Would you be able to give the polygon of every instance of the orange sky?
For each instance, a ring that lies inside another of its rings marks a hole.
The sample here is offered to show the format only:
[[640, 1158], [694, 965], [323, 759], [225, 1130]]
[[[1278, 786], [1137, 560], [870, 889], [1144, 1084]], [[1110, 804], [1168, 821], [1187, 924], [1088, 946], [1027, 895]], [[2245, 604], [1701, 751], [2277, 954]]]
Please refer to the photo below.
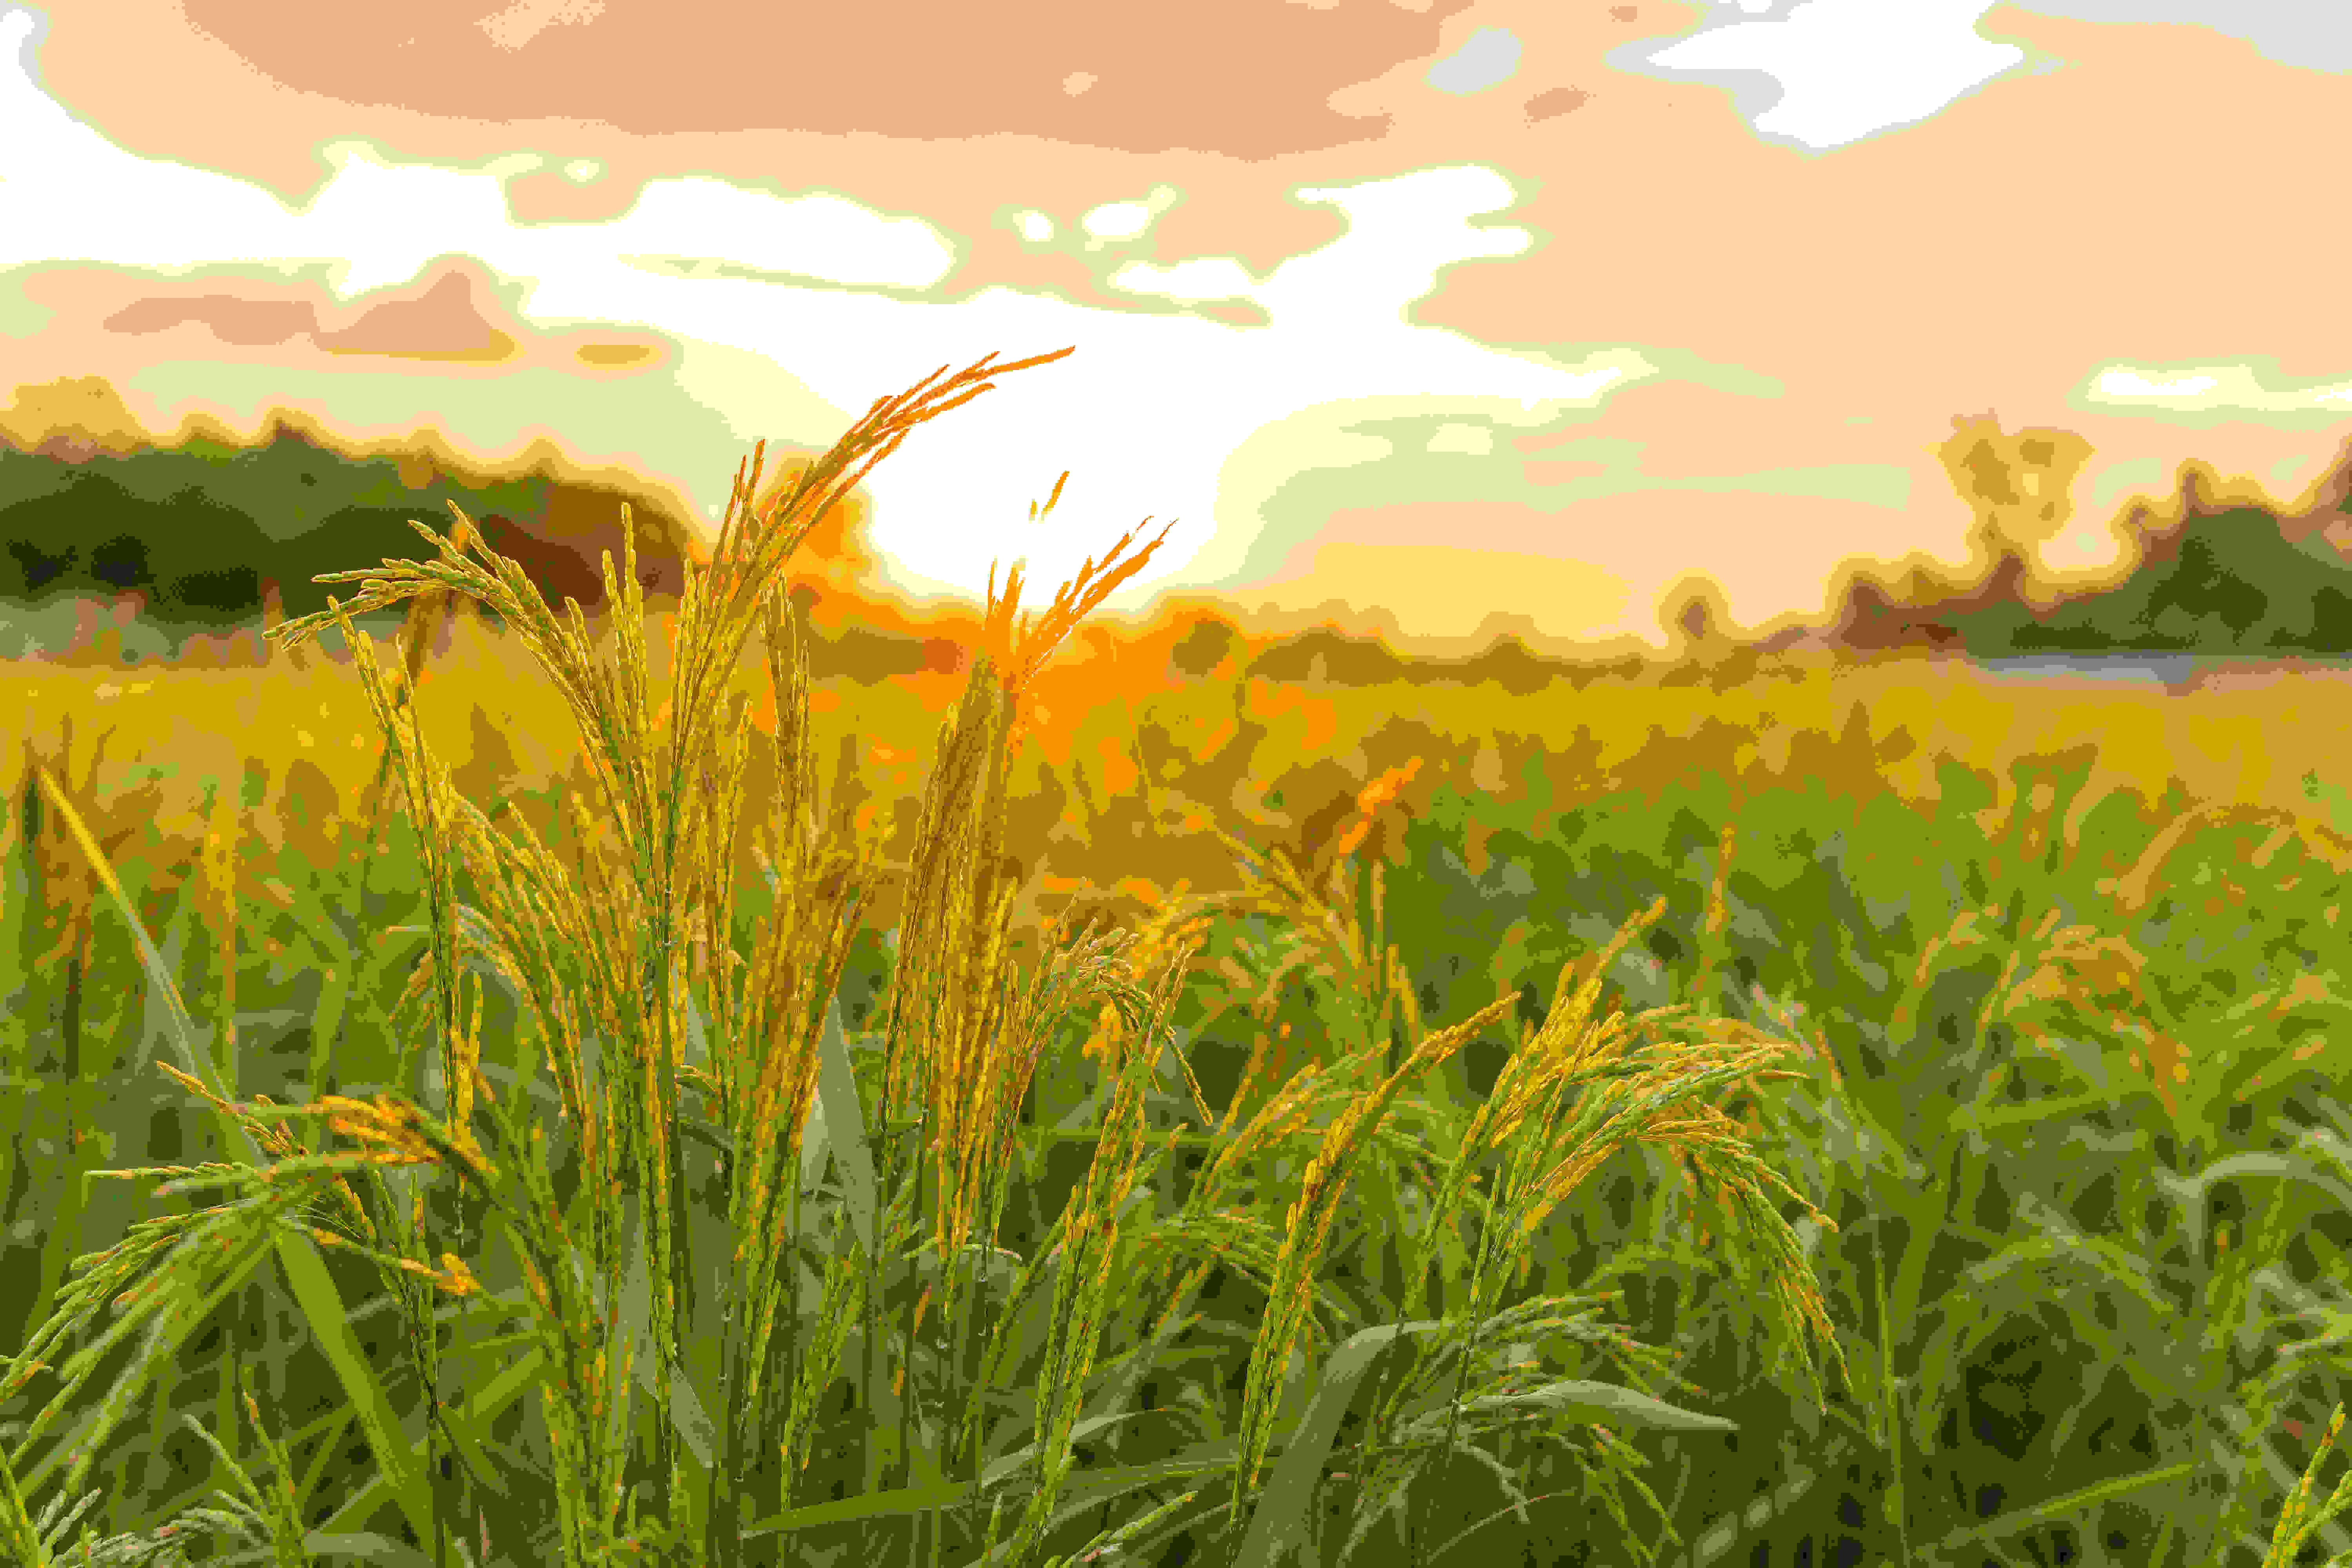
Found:
[[[1043, 594], [1146, 517], [1176, 526], [1114, 611], [1175, 592], [1450, 642], [1513, 628], [1548, 645], [1664, 641], [1660, 595], [1697, 574], [1716, 581], [1738, 630], [1817, 618], [1842, 563], [1963, 562], [1969, 518], [1936, 453], [1965, 415], [2077, 433], [2094, 450], [2045, 563], [2080, 571], [2113, 556], [2110, 519], [2197, 459], [2295, 510], [2352, 428], [2352, 323], [2337, 305], [2348, 217], [2323, 184], [2351, 91], [2323, 7], [1857, 0], [1620, 5], [1391, 3], [747, 7], [705, 0], [418, 0], [398, 6], [256, 6], [244, 0], [0, 1], [0, 426], [70, 412], [47, 384], [102, 376], [136, 426], [168, 437], [199, 412], [249, 437], [280, 407], [362, 440], [428, 428], [491, 462], [541, 441], [585, 470], [627, 470], [713, 522], [751, 441], [822, 449], [875, 399], [982, 356], [1078, 350], [920, 429], [868, 481], [881, 588], [978, 601], [991, 562], [1024, 557]], [[1025, 520], [1066, 468], [1068, 490], [1043, 525]]]

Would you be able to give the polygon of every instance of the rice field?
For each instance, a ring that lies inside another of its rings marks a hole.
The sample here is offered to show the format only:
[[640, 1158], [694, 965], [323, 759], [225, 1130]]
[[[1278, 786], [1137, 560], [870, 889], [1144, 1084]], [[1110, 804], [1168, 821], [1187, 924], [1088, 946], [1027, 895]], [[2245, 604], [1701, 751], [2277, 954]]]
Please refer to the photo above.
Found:
[[[1579, 694], [1582, 706], [1731, 712], [1625, 755], [1591, 732], [1535, 747], [1391, 732], [1384, 751], [1287, 693], [1235, 689], [1236, 723], [1306, 724], [1297, 750], [1357, 755], [1361, 783], [1285, 843], [1109, 754], [1223, 869], [1048, 911], [1014, 851], [1056, 652], [1157, 544], [1126, 539], [1029, 616], [1011, 574], [898, 815], [823, 786], [806, 648], [780, 574], [814, 518], [920, 425], [1049, 356], [939, 374], [883, 401], [764, 510], [757, 452], [674, 617], [647, 615], [632, 552], [605, 565], [609, 625], [556, 612], [457, 514], [419, 560], [343, 574], [352, 599], [268, 634], [301, 676], [310, 773], [345, 774], [336, 812], [257, 811], [268, 780], [225, 752], [173, 863], [151, 854], [169, 780], [100, 790], [96, 758], [28, 746], [5, 845], [9, 1203], [0, 1300], [20, 1340], [0, 1381], [0, 1533], [14, 1562], [58, 1563], [1270, 1564], [1293, 1562], [2294, 1563], [2352, 1553], [2339, 1514], [2347, 1213], [2341, 921], [2352, 799], [2295, 760], [2304, 733], [2158, 794], [2128, 782], [2174, 745], [2160, 721], [2117, 718], [1989, 773], [1888, 731], [1980, 699], [1889, 679], [1842, 721], [1767, 723], [1821, 685]], [[562, 704], [579, 750], [537, 791], [478, 798], [442, 747], [427, 650], [461, 603], [488, 606]], [[403, 616], [387, 663], [362, 626]]]

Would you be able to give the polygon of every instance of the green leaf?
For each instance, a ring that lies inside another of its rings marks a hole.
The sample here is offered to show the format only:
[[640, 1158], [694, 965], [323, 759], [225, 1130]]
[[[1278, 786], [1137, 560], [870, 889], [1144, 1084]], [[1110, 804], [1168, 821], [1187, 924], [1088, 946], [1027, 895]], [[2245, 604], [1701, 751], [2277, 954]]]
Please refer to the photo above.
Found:
[[1636, 1390], [1592, 1381], [1570, 1380], [1550, 1384], [1516, 1394], [1478, 1396], [1467, 1402], [1469, 1408], [1481, 1410], [1539, 1406], [1583, 1422], [1639, 1426], [1659, 1430], [1737, 1431], [1738, 1423], [1669, 1405]]
[[831, 1145], [841, 1166], [845, 1192], [852, 1212], [856, 1240], [871, 1248], [877, 1233], [878, 1203], [877, 1183], [866, 1139], [858, 1091], [839, 1019], [837, 999], [828, 1003], [824, 1026], [820, 1041], [817, 1110], [824, 1125], [824, 1142]]
[[2084, 1517], [2095, 1518], [2102, 1504], [2155, 1488], [2174, 1489], [2188, 1481], [2201, 1468], [2196, 1460], [2146, 1470], [2138, 1474], [2101, 1481], [2053, 1500], [2031, 1505], [1950, 1533], [1933, 1550], [1936, 1556], [1954, 1555], [1974, 1542], [1998, 1540], [2038, 1525], [2056, 1523]]
[[1333, 1350], [1326, 1363], [1307, 1409], [1267, 1483], [1234, 1563], [1235, 1568], [1270, 1568], [1278, 1549], [1294, 1542], [1340, 1423], [1359, 1383], [1377, 1354], [1401, 1333], [1432, 1331], [1444, 1325], [1432, 1320], [1364, 1329]]

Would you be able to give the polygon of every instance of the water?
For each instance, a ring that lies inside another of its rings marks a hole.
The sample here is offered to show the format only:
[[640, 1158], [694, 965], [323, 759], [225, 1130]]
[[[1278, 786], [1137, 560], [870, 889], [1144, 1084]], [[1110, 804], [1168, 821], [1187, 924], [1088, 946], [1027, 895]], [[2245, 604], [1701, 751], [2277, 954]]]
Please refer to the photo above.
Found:
[[2069, 676], [2105, 682], [2147, 685], [2174, 685], [2192, 678], [2200, 663], [2217, 662], [2196, 655], [2136, 654], [2108, 655], [2030, 655], [1986, 658], [1975, 661], [1978, 667], [1997, 679], [2046, 679]]
[[2046, 680], [2066, 679], [2174, 689], [2183, 689], [2200, 678], [2215, 674], [2256, 678], [2266, 675], [2352, 670], [2352, 658], [2322, 657], [2302, 658], [2254, 657], [2137, 652], [2094, 655], [2038, 654], [1983, 658], [1972, 662], [1994, 679]]

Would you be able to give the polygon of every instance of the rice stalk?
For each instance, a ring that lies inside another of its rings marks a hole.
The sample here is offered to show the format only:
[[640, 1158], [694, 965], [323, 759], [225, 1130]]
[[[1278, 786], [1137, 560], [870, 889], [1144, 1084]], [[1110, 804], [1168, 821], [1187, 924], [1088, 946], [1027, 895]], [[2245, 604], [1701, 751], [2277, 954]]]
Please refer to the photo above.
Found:
[[[1061, 1522], [1105, 1329], [1129, 1296], [1157, 1317], [1109, 1393], [1114, 1409], [1177, 1329], [1186, 1299], [1220, 1261], [1264, 1286], [1269, 1305], [1245, 1372], [1241, 1419], [1219, 1515], [1264, 1552], [1297, 1521], [1286, 1477], [1318, 1472], [1332, 1441], [1282, 1415], [1294, 1350], [1312, 1363], [1344, 1308], [1316, 1281], [1353, 1186], [1398, 1152], [1389, 1121], [1428, 1111], [1407, 1093], [1514, 1005], [1511, 995], [1425, 1037], [1385, 921], [1384, 875], [1341, 880], [1418, 763], [1367, 784], [1327, 867], [1277, 858], [1239, 899], [1171, 903], [1136, 935], [1085, 930], [1024, 976], [1012, 955], [1003, 808], [1030, 681], [1064, 637], [1158, 547], [1091, 559], [1039, 617], [1019, 615], [1020, 571], [989, 585], [979, 658], [940, 737], [917, 826], [876, 1071], [862, 1084], [839, 1031], [837, 993], [851, 936], [880, 871], [878, 837], [856, 844], [817, 801], [803, 647], [783, 599], [781, 568], [825, 510], [917, 425], [1056, 354], [961, 374], [882, 400], [783, 494], [755, 510], [763, 445], [739, 471], [710, 564], [689, 571], [670, 637], [669, 690], [653, 693], [633, 522], [625, 508], [623, 561], [602, 563], [617, 624], [600, 647], [575, 601], [560, 618], [457, 508], [449, 535], [417, 527], [438, 558], [320, 578], [361, 583], [353, 603], [270, 629], [287, 650], [340, 626], [420, 842], [430, 924], [395, 1017], [421, 1016], [397, 1066], [420, 1091], [242, 1104], [190, 1060], [175, 1079], [243, 1129], [276, 1163], [123, 1172], [233, 1195], [95, 1260], [50, 1327], [95, 1321], [110, 1289], [131, 1308], [116, 1333], [189, 1306], [215, 1253], [257, 1250], [281, 1233], [365, 1256], [397, 1293], [436, 1442], [473, 1468], [477, 1438], [441, 1408], [436, 1300], [480, 1300], [467, 1237], [431, 1235], [422, 1177], [436, 1171], [483, 1203], [517, 1253], [556, 1485], [555, 1556], [583, 1565], [656, 1548], [692, 1563], [742, 1562], [751, 1465], [776, 1438], [776, 1506], [793, 1511], [834, 1380], [845, 1373], [866, 1424], [866, 1485], [924, 1497], [933, 1563], [944, 1549], [943, 1492], [988, 1513], [987, 1561], [1025, 1562]], [[1634, 1139], [1688, 1148], [1742, 1205], [1790, 1324], [1825, 1330], [1817, 1293], [1737, 1126], [1698, 1100], [1762, 1071], [1780, 1046], [1720, 1024], [1697, 1044], [1622, 1054], [1673, 1010], [1596, 1023], [1600, 970], [1633, 935], [1633, 925], [1520, 1050], [1445, 1163], [1438, 1203], [1407, 1245], [1408, 1318], [1423, 1309], [1429, 1261], [1460, 1240], [1454, 1208], [1483, 1210], [1475, 1266], [1442, 1322], [1382, 1325], [1383, 1344], [1421, 1333], [1425, 1387], [1457, 1344], [1462, 1363], [1436, 1436], [1390, 1395], [1350, 1464], [1378, 1479], [1455, 1447], [1456, 1423], [1530, 1395], [1517, 1365], [1471, 1379], [1479, 1344], [1566, 1325], [1564, 1297], [1497, 1308], [1534, 1231], [1612, 1149]], [[1178, 1058], [1215, 1154], [1176, 1215], [1156, 1219], [1148, 1180], [1180, 1134], [1151, 1135], [1143, 1109], [1178, 994], [1212, 915], [1277, 913], [1299, 932], [1248, 1004], [1270, 1025], [1274, 992], [1309, 963], [1344, 978], [1359, 1023], [1335, 1063], [1276, 1061], [1291, 1026], [1270, 1029], [1221, 1116]], [[519, 816], [499, 821], [462, 796], [424, 742], [415, 692], [430, 616], [464, 601], [498, 616], [561, 692], [582, 736], [589, 783], [565, 798], [577, 853], [561, 860]], [[1087, 1177], [1000, 1299], [986, 1276], [1013, 1177], [1020, 1107], [1060, 1020], [1096, 1016], [1107, 1090]], [[757, 632], [775, 706], [774, 791], [755, 844], [772, 905], [741, 952], [734, 855], [754, 725], [725, 684]], [[982, 1470], [990, 1396], [1009, 1374], [1006, 1320], [1045, 1272], [1054, 1273], [1029, 1448]], [[721, 1150], [730, 1258], [691, 1256], [685, 1138]], [[527, 1091], [543, 1059], [583, 1179], [565, 1203]], [[819, 1135], [844, 1189], [816, 1239], [802, 1222]], [[408, 600], [399, 666], [387, 671], [353, 618]], [[646, 1417], [661, 1517], [640, 1519], [624, 1474]], [[209, 896], [234, 921], [233, 818], [216, 818]], [[483, 1039], [485, 981], [510, 989], [525, 1024], [513, 1040]], [[927, 1387], [916, 1339], [937, 1299], [943, 1381]], [[1322, 1363], [1342, 1395], [1362, 1368], [1362, 1334]], [[281, 1124], [306, 1118], [349, 1147], [313, 1154]], [[814, 1311], [802, 1301], [801, 1258], [814, 1239], [823, 1265]], [[1306, 1156], [1293, 1194], [1261, 1174], [1291, 1151]], [[1473, 1194], [1478, 1162], [1506, 1157], [1498, 1192]], [[892, 1290], [931, 1251], [940, 1285]], [[451, 1510], [436, 1485], [427, 1500], [436, 1543]], [[9, 1370], [28, 1377], [52, 1333]], [[1603, 1470], [1631, 1473], [1603, 1434]], [[68, 1363], [69, 1394], [95, 1362]]]

